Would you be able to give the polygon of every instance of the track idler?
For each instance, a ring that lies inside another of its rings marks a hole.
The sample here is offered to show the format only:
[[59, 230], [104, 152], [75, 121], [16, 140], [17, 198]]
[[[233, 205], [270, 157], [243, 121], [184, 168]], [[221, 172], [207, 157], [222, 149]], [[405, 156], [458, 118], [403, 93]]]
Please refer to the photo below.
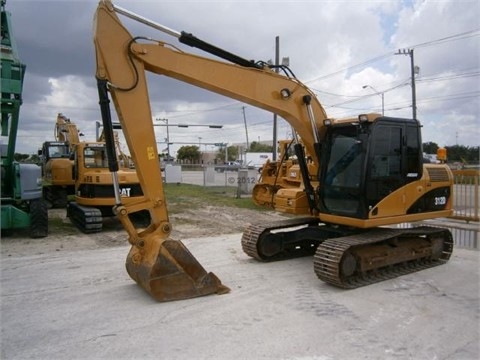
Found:
[[126, 268], [129, 275], [134, 280], [154, 298], [159, 301], [168, 301], [185, 299], [212, 294], [222, 294], [227, 293], [231, 290], [222, 284], [215, 274], [207, 272], [181, 241], [169, 239], [161, 239], [158, 234], [149, 234], [146, 238], [138, 240], [137, 245], [133, 245], [127, 257]]

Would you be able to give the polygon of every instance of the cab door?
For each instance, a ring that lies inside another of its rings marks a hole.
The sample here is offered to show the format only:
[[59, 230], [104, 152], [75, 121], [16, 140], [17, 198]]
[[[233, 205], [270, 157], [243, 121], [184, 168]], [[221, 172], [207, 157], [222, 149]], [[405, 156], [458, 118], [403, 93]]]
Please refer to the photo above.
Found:
[[372, 130], [368, 155], [368, 163], [366, 175], [366, 201], [370, 209], [374, 207], [378, 202], [401, 188], [409, 182], [417, 180], [421, 177], [422, 167], [421, 160], [422, 156], [420, 130], [419, 122], [408, 119], [380, 118], [374, 125]]

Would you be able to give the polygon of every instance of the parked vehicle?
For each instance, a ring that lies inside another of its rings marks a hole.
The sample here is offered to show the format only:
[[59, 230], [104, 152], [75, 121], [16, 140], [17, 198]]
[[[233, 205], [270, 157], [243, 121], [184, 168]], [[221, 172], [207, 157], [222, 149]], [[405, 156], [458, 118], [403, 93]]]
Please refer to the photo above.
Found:
[[215, 171], [218, 172], [222, 173], [226, 171], [237, 171], [243, 166], [238, 162], [231, 161], [227, 162], [222, 165], [218, 165], [214, 167]]

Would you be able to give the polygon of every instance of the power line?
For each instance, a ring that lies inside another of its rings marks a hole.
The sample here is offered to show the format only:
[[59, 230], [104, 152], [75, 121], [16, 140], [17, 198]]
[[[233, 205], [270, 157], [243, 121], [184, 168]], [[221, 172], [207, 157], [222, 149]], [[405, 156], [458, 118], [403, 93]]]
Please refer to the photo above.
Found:
[[387, 58], [393, 55], [390, 52], [362, 62], [345, 68], [343, 68], [332, 73], [314, 78], [315, 79], [308, 80], [304, 82], [305, 84], [316, 81], [331, 77], [340, 73], [360, 67], [370, 63], [379, 61]]
[[451, 41], [455, 40], [459, 40], [475, 36], [478, 36], [480, 32], [480, 28], [477, 28], [472, 30], [457, 34], [438, 39], [421, 43], [413, 46], [411, 47], [417, 48], [424, 47]]
[[419, 78], [418, 77], [417, 82], [426, 82], [443, 81], [456, 79], [467, 78], [471, 78], [475, 77], [480, 76], [480, 71], [475, 72], [465, 73], [452, 74], [441, 76], [429, 77], [423, 78]]
[[[333, 105], [326, 105], [324, 102], [323, 105], [324, 107], [335, 106], [353, 102], [359, 101], [369, 97], [375, 96], [378, 94], [372, 93], [374, 94], [354, 95], [346, 95], [329, 93], [331, 96], [336, 96], [346, 98], [353, 98], [350, 100], [346, 100], [343, 102]], [[398, 83], [388, 88], [381, 91], [380, 92], [384, 93], [392, 91], [401, 87], [403, 87], [409, 85], [409, 78], [405, 79], [397, 82]], [[314, 88], [310, 88], [315, 92], [325, 93], [328, 94], [328, 93]]]
[[[480, 32], [480, 28], [479, 28], [457, 34], [452, 35], [442, 38], [429, 41], [411, 46], [404, 46], [404, 48], [413, 48], [424, 47], [442, 43], [455, 40], [459, 40], [475, 36], [478, 36]], [[303, 82], [306, 83], [313, 82], [319, 80], [328, 78], [343, 72], [347, 71], [375, 62], [385, 59], [394, 55], [393, 52], [393, 48], [392, 51], [375, 57], [353, 65], [343, 68], [332, 73], [317, 77], [313, 79]]]

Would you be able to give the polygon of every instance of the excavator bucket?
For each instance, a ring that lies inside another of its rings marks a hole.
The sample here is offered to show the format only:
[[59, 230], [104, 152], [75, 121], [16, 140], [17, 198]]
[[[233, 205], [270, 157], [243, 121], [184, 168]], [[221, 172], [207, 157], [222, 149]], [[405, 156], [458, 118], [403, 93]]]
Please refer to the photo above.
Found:
[[147, 249], [147, 246], [141, 247], [133, 245], [127, 257], [126, 266], [128, 274], [154, 298], [159, 301], [168, 301], [179, 300], [212, 294], [223, 294], [227, 293], [231, 290], [222, 284], [215, 274], [207, 272], [197, 260], [184, 245], [183, 243], [177, 240], [168, 239], [163, 241], [155, 241], [149, 242], [153, 248]]

